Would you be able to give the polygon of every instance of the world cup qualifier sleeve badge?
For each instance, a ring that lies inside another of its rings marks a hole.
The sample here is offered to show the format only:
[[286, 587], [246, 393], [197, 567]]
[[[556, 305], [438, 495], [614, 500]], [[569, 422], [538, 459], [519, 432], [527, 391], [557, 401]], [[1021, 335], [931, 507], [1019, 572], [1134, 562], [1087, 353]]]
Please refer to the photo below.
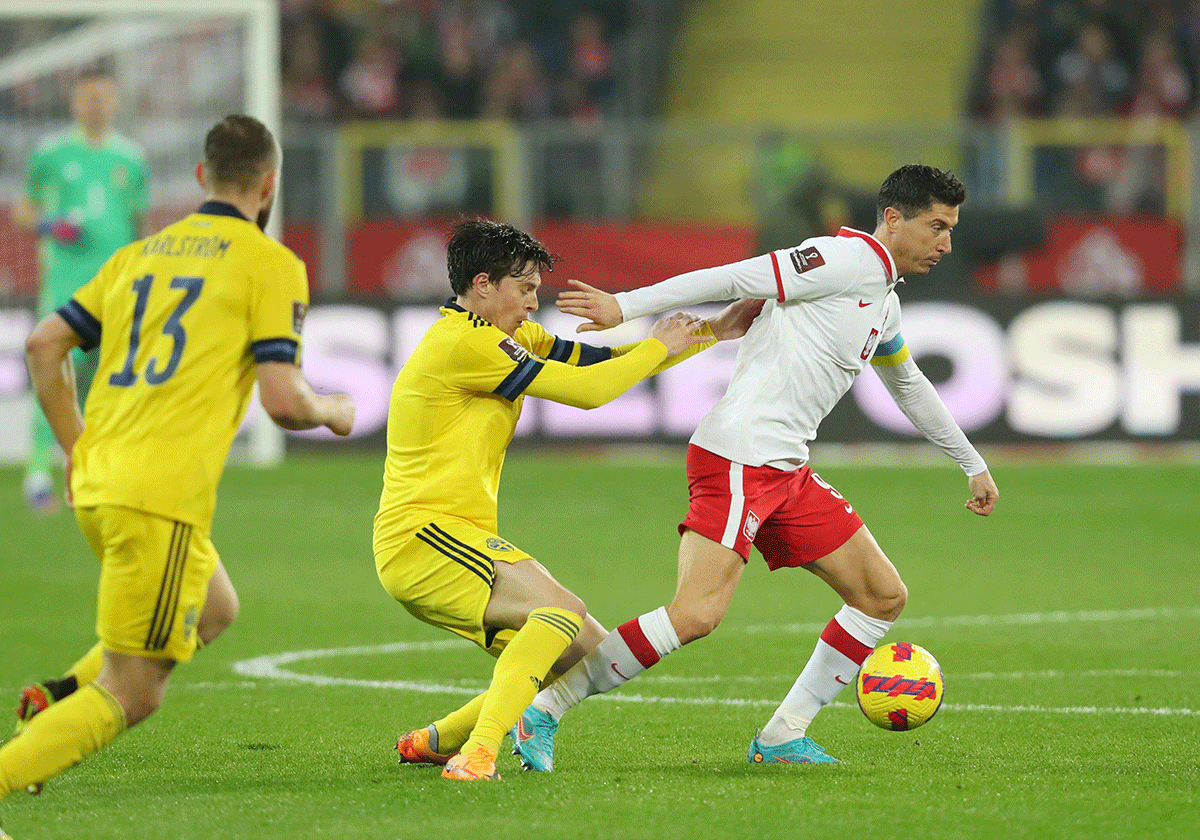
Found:
[[292, 313], [293, 317], [293, 330], [296, 335], [301, 334], [308, 307], [300, 301], [293, 301]]

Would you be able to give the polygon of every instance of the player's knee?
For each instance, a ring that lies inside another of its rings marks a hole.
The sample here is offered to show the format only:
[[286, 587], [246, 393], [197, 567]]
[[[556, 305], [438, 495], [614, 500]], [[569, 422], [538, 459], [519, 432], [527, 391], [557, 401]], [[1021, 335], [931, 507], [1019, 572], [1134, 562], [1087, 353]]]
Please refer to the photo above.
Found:
[[873, 593], [869, 604], [860, 609], [869, 616], [886, 621], [895, 621], [900, 615], [906, 605], [908, 594], [907, 587], [900, 579], [893, 585], [884, 590]]
[[701, 608], [677, 607], [673, 604], [668, 610], [668, 615], [675, 630], [681, 644], [687, 644], [710, 634], [719, 624], [723, 616], [712, 611]]
[[152, 715], [162, 704], [165, 692], [165, 687], [146, 685], [123, 685], [110, 688], [110, 692], [122, 708], [125, 716], [126, 726], [131, 727], [143, 721]]
[[578, 616], [581, 622], [586, 618], [587, 614], [586, 604], [577, 596], [568, 590], [562, 589], [544, 606], [558, 608], [572, 613]]

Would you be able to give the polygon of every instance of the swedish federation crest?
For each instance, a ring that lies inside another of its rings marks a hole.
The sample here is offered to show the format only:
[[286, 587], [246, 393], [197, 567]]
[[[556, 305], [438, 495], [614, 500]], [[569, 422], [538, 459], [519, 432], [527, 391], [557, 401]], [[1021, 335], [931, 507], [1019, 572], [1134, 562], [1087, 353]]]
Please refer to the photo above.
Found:
[[496, 551], [511, 551], [515, 550], [513, 545], [502, 539], [495, 537], [491, 537], [486, 540], [486, 544], [489, 549]]

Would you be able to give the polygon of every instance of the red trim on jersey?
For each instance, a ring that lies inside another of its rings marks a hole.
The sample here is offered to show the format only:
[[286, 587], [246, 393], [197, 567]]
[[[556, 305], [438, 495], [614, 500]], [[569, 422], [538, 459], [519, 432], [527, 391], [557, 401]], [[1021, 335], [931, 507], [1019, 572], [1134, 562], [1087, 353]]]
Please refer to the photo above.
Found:
[[855, 237], [860, 238], [867, 242], [877, 255], [883, 264], [886, 273], [888, 277], [889, 282], [895, 282], [896, 278], [892, 275], [892, 263], [888, 253], [882, 244], [871, 235], [846, 227], [842, 227], [837, 234], [840, 237]]
[[827, 625], [821, 634], [820, 639], [848, 658], [861, 665], [871, 653], [873, 649], [852, 636], [833, 618]]
[[778, 296], [777, 300], [781, 303], [785, 301], [785, 294], [778, 259], [774, 251], [771, 251], [770, 256], [773, 265], [778, 292]]
[[649, 668], [658, 662], [660, 657], [652, 644], [641, 629], [638, 619], [634, 619], [620, 625], [617, 629], [622, 639], [639, 662], [645, 668]]

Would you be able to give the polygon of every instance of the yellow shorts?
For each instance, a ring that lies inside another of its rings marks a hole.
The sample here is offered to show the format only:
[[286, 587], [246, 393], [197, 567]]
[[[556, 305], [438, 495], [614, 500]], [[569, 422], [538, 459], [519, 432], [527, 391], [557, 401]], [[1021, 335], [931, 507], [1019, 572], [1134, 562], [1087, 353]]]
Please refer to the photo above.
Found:
[[501, 538], [457, 519], [443, 517], [434, 520], [397, 545], [387, 547], [375, 553], [377, 572], [385, 590], [416, 618], [464, 637], [496, 655], [513, 633], [483, 627], [483, 616], [490, 598], [497, 563], [513, 563], [532, 557]]
[[129, 508], [103, 505], [76, 509], [76, 517], [83, 533], [101, 563], [96, 630], [104, 648], [118, 653], [188, 662], [197, 647], [197, 624], [206, 599], [208, 583], [220, 559], [207, 533], [193, 526]]

